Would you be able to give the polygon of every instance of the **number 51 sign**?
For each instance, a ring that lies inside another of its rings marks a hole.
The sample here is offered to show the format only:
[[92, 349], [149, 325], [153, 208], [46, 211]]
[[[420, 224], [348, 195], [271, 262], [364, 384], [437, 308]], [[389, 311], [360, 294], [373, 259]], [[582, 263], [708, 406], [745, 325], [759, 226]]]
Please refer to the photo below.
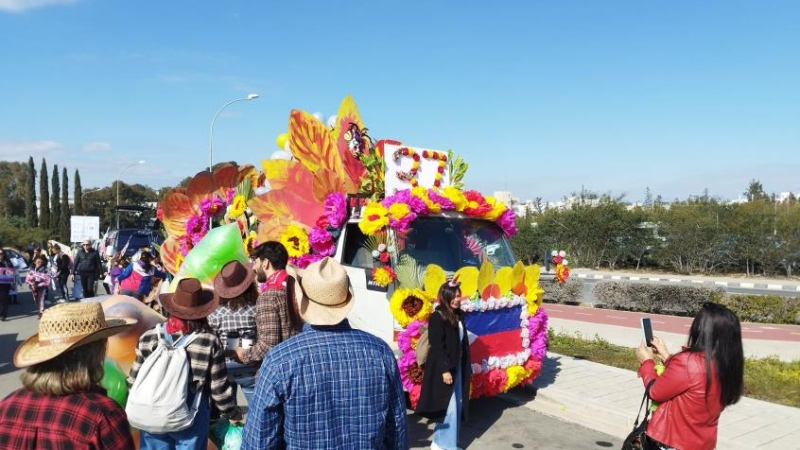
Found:
[[387, 144], [384, 148], [384, 156], [386, 165], [385, 180], [386, 195], [392, 195], [397, 191], [419, 186], [427, 188], [442, 188], [449, 185], [449, 178], [447, 169], [448, 159], [447, 152], [403, 145]]

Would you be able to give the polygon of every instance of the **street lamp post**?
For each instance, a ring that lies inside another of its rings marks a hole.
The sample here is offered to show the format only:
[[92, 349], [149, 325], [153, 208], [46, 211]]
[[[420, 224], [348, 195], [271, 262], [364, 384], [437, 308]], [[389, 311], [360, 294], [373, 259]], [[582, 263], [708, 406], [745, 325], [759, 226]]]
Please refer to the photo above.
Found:
[[128, 169], [137, 165], [145, 164], [146, 160], [142, 160], [131, 164], [122, 169], [119, 174], [117, 178], [116, 199], [116, 228], [119, 229], [119, 209], [118, 209], [120, 202], [120, 197], [119, 188], [122, 174]]
[[213, 118], [211, 122], [209, 134], [209, 171], [211, 171], [213, 166], [213, 131], [215, 122], [220, 113], [227, 107], [232, 104], [237, 102], [244, 101], [248, 101], [256, 99], [260, 96], [256, 93], [252, 93], [243, 98], [241, 98], [230, 101], [221, 107], [216, 113]]

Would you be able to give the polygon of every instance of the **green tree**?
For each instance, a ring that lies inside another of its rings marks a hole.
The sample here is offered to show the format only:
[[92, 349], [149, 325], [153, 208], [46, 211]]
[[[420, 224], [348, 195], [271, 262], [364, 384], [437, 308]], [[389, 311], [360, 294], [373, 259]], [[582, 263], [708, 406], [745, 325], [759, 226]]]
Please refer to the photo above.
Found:
[[59, 234], [62, 240], [67, 241], [71, 238], [69, 232], [71, 216], [70, 212], [69, 195], [68, 176], [66, 167], [64, 167], [62, 173], [61, 205], [60, 211]]
[[38, 225], [38, 217], [36, 203], [36, 172], [32, 155], [28, 162], [28, 173], [27, 184], [25, 217], [28, 228], [36, 228]]
[[51, 219], [48, 227], [52, 233], [58, 233], [61, 215], [60, 202], [60, 186], [58, 166], [56, 163], [53, 168], [51, 183], [51, 196], [50, 200], [51, 210]]
[[82, 187], [79, 172], [76, 168], [74, 176], [74, 189], [73, 198], [75, 215], [79, 216], [83, 215], [83, 210]]
[[51, 213], [50, 208], [49, 185], [48, 187], [49, 179], [46, 160], [43, 157], [40, 171], [39, 178], [39, 196], [40, 200], [39, 215], [39, 223], [42, 228], [48, 228], [50, 221], [50, 215]]
[[769, 200], [769, 196], [764, 192], [763, 186], [761, 182], [755, 179], [751, 179], [747, 189], [743, 194], [749, 201], [762, 201]]
[[26, 213], [28, 193], [28, 167], [27, 163], [19, 162], [10, 162], [0, 161], [0, 180], [4, 180], [0, 184], [0, 215], [6, 222], [15, 226], [26, 227]]

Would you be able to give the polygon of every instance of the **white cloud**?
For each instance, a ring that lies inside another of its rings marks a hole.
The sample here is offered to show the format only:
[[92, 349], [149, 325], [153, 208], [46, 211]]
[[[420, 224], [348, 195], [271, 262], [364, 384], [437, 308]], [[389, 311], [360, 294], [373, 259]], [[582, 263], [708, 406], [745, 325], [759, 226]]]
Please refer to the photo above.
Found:
[[90, 142], [83, 147], [84, 152], [106, 152], [111, 150], [111, 145], [106, 142]]
[[29, 157], [39, 158], [40, 157], [48, 157], [58, 152], [63, 149], [63, 145], [57, 142], [48, 140], [40, 140], [36, 141], [0, 141], [0, 160], [13, 161], [27, 161]]
[[68, 5], [76, 3], [78, 0], [0, 0], [0, 11], [3, 11], [13, 13], [21, 13], [31, 9], [35, 9], [52, 5]]

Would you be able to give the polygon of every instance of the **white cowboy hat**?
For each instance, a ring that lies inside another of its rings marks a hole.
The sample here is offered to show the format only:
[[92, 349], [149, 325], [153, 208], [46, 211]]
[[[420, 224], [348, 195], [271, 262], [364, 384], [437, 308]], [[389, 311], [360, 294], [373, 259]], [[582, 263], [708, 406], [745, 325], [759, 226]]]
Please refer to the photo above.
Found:
[[287, 274], [293, 277], [298, 281], [298, 285], [295, 289], [295, 300], [299, 308], [299, 312], [303, 320], [312, 325], [334, 325], [340, 323], [352, 309], [354, 297], [352, 287], [346, 271], [339, 263], [328, 257], [311, 264], [304, 270], [295, 269], [291, 266], [287, 266]]

